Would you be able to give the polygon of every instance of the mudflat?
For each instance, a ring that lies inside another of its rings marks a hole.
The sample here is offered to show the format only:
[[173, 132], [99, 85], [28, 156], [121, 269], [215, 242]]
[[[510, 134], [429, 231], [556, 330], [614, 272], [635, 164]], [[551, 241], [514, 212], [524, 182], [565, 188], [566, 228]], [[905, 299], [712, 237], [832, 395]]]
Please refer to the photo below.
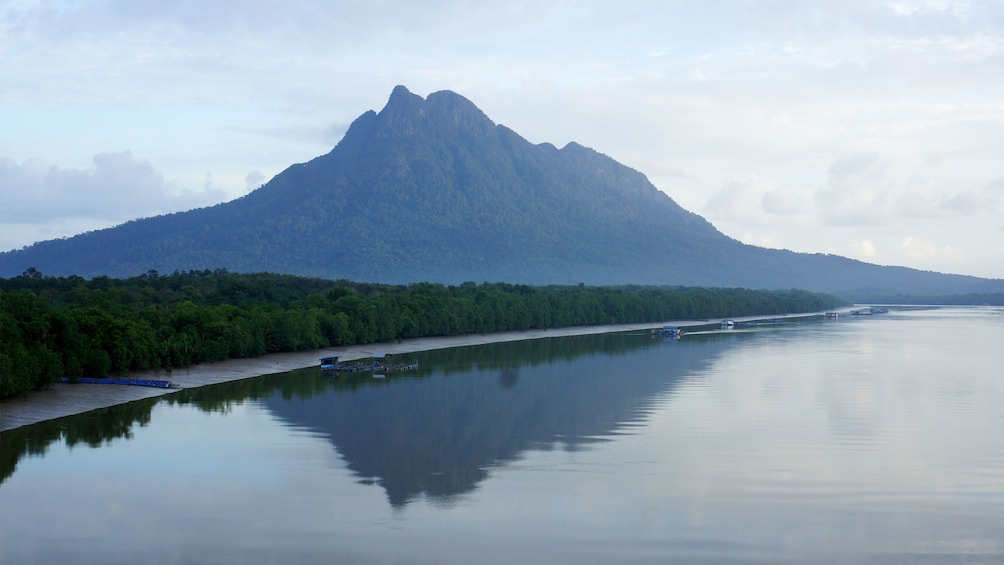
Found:
[[411, 339], [397, 342], [335, 347], [303, 352], [273, 354], [247, 359], [235, 359], [198, 365], [169, 372], [149, 372], [126, 375], [131, 378], [168, 380], [180, 388], [165, 389], [141, 386], [54, 383], [48, 390], [31, 392], [27, 398], [14, 398], [0, 402], [0, 431], [143, 399], [173, 393], [177, 391], [230, 381], [290, 371], [318, 365], [322, 356], [339, 356], [344, 362], [388, 354], [397, 354], [510, 341], [652, 329], [662, 327], [662, 322], [605, 326], [587, 326], [498, 333]]

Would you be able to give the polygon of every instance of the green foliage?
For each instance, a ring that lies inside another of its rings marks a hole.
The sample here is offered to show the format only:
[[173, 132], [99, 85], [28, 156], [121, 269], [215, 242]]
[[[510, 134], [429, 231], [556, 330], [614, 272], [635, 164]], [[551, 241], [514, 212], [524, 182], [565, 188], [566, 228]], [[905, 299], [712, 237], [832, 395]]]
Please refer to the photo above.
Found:
[[36, 271], [10, 279], [0, 279], [0, 397], [18, 396], [61, 378], [97, 377], [146, 370], [169, 370], [198, 363], [248, 357], [277, 352], [310, 350], [331, 346], [384, 342], [412, 338], [583, 325], [598, 325], [823, 310], [838, 304], [833, 297], [801, 291], [755, 291], [746, 289], [558, 286], [538, 287], [500, 283], [464, 283], [456, 287], [430, 283], [392, 286], [266, 274], [237, 275], [223, 270], [150, 274], [128, 279], [44, 277]]

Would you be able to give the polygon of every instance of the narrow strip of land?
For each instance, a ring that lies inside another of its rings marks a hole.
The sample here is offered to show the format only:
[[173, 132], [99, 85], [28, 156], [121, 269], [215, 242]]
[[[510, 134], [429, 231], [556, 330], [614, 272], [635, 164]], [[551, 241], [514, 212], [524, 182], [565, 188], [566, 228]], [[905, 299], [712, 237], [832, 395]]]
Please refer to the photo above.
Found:
[[[0, 432], [48, 420], [87, 412], [129, 402], [173, 393], [185, 389], [317, 366], [320, 358], [326, 356], [339, 356], [342, 361], [350, 361], [388, 354], [394, 355], [439, 349], [542, 338], [656, 329], [668, 324], [690, 329], [720, 322], [704, 320], [684, 320], [661, 323], [569, 327], [485, 334], [410, 339], [396, 342], [334, 347], [303, 352], [281, 353], [246, 359], [233, 359], [219, 362], [202, 364], [169, 372], [149, 372], [126, 375], [132, 378], [169, 380], [180, 388], [166, 389], [152, 387], [54, 383], [49, 390], [31, 392], [27, 398], [7, 399], [0, 403]], [[767, 316], [735, 318], [736, 322], [763, 320], [772, 318]], [[819, 317], [821, 313], [792, 315], [786, 318]]]

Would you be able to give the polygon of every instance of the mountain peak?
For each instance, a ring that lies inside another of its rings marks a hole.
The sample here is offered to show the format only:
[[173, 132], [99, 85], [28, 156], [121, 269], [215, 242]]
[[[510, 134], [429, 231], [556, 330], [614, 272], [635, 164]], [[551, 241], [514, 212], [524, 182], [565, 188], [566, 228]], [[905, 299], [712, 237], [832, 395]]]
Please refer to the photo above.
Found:
[[446, 127], [450, 126], [464, 132], [478, 136], [483, 136], [494, 131], [497, 126], [479, 108], [466, 98], [454, 92], [447, 90], [434, 92], [424, 99], [420, 96], [412, 93], [404, 86], [398, 85], [393, 90], [387, 103], [378, 115], [384, 120], [384, 124], [401, 133], [410, 135], [419, 129], [419, 124], [433, 124]]
[[396, 85], [392, 91], [384, 110], [400, 108], [406, 108], [424, 102], [420, 96], [412, 93], [403, 85]]
[[398, 85], [393, 90], [385, 106], [379, 113], [379, 115], [391, 121], [395, 121], [410, 116], [422, 113], [422, 109], [425, 105], [425, 100], [421, 97], [412, 93], [404, 86]]
[[401, 97], [410, 96], [413, 94], [403, 85], [397, 85], [392, 89], [391, 98], [392, 99], [396, 97]]

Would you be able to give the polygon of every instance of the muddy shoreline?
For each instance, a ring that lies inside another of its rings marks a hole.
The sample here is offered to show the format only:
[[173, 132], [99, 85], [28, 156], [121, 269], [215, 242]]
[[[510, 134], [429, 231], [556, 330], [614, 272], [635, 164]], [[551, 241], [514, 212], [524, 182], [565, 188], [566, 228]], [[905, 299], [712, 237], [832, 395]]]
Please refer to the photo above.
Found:
[[30, 392], [27, 398], [8, 399], [0, 402], [0, 432], [44, 421], [77, 414], [143, 399], [171, 394], [181, 390], [317, 366], [321, 357], [338, 355], [344, 362], [386, 354], [400, 354], [439, 349], [542, 338], [644, 330], [662, 327], [663, 323], [647, 323], [606, 326], [588, 326], [498, 333], [411, 339], [398, 342], [335, 347], [302, 352], [272, 354], [248, 359], [236, 359], [198, 365], [169, 372], [165, 371], [133, 373], [125, 376], [135, 378], [168, 380], [181, 388], [166, 389], [138, 386], [54, 383], [49, 390]]

